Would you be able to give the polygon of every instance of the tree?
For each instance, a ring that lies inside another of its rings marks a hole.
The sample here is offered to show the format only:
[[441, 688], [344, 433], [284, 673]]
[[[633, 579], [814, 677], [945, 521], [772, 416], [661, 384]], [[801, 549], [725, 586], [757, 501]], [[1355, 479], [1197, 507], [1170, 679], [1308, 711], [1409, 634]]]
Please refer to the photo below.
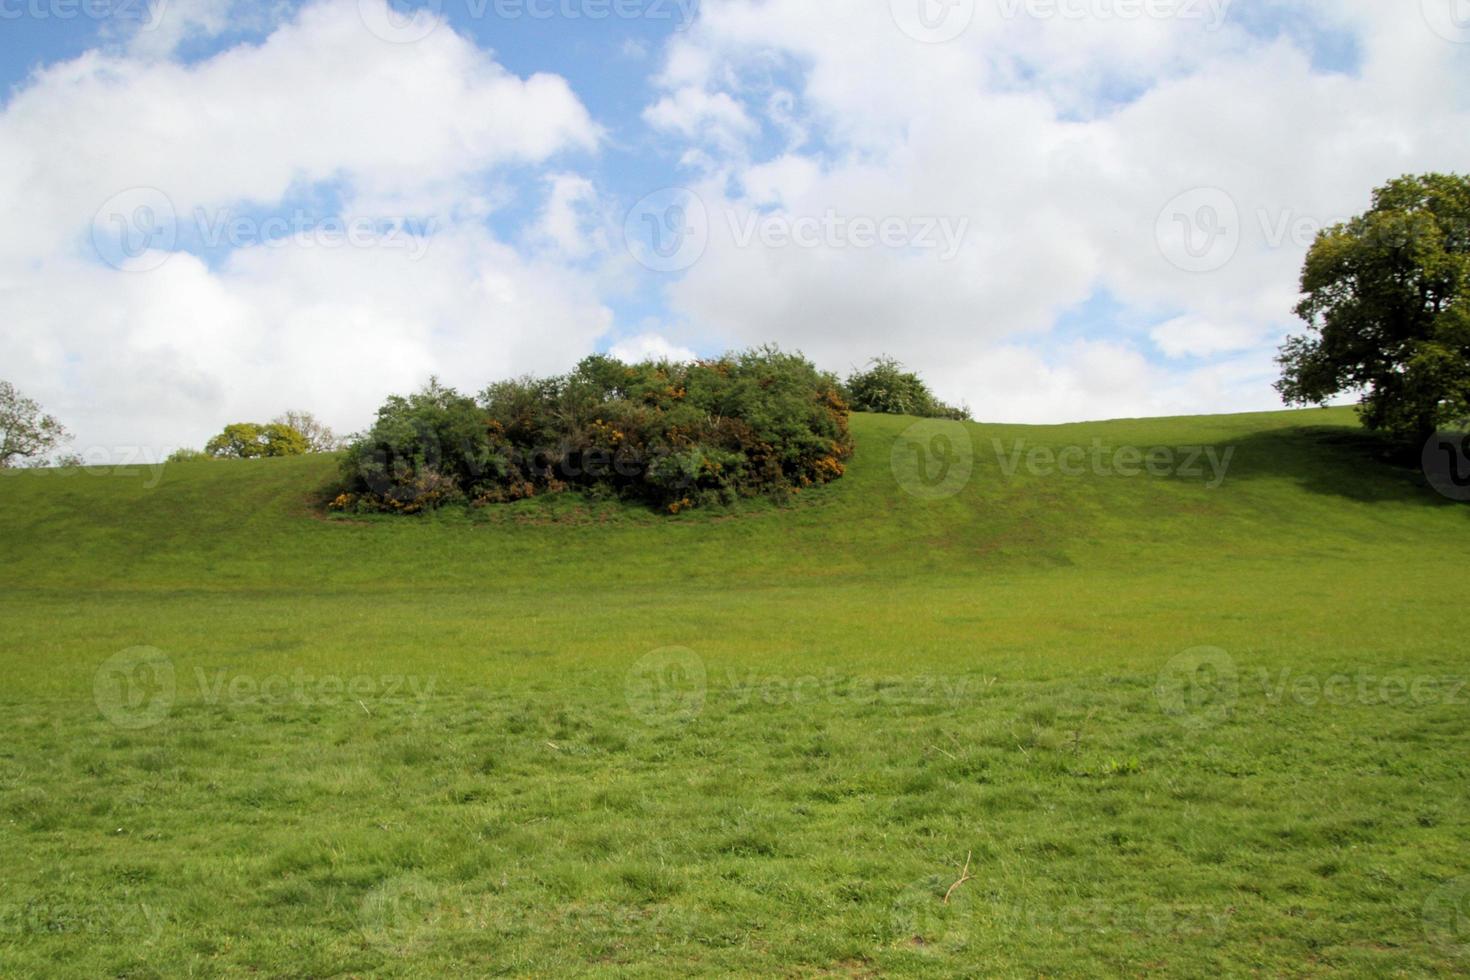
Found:
[[288, 426], [277, 423], [261, 425], [254, 423], [238, 423], [227, 426], [225, 430], [207, 443], [205, 451], [208, 455], [218, 458], [254, 458], [291, 456], [305, 454], [308, 450], [307, 440], [301, 433]]
[[847, 399], [854, 411], [918, 416], [928, 418], [942, 418], [968, 421], [970, 414], [968, 408], [950, 406], [938, 400], [926, 384], [916, 373], [905, 371], [903, 365], [891, 357], [881, 356], [870, 361], [868, 370], [851, 373], [845, 385]]
[[286, 426], [300, 433], [306, 440], [309, 453], [325, 453], [336, 452], [343, 447], [344, 441], [335, 434], [332, 429], [319, 421], [310, 411], [290, 410], [272, 421], [275, 423]]
[[1302, 299], [1295, 311], [1309, 326], [1309, 334], [1289, 338], [1278, 357], [1284, 372], [1276, 387], [1290, 404], [1321, 404], [1339, 393], [1361, 394], [1360, 414], [1366, 427], [1422, 443], [1438, 429], [1470, 424], [1470, 176], [1432, 174], [1399, 178], [1376, 190], [1368, 212], [1320, 232], [1308, 254], [1301, 274]]
[[40, 463], [55, 448], [70, 438], [64, 427], [53, 417], [44, 413], [38, 403], [24, 396], [10, 382], [0, 381], [0, 469]]

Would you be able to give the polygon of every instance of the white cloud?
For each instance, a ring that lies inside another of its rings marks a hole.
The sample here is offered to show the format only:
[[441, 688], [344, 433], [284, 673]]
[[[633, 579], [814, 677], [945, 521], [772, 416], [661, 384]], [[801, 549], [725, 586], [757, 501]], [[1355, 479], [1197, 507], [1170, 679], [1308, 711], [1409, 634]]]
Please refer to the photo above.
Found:
[[698, 355], [691, 349], [673, 344], [661, 335], [650, 333], [643, 333], [614, 344], [609, 351], [611, 356], [628, 363], [637, 363], [649, 360], [666, 360], [678, 362], [689, 362], [697, 359]]
[[[680, 128], [704, 154], [690, 179], [711, 213], [710, 243], [702, 259], [668, 290], [674, 313], [722, 340], [745, 343], [777, 338], [837, 368], [883, 350], [943, 382], [947, 393], [997, 417], [1031, 420], [1273, 407], [1271, 354], [1292, 321], [1300, 263], [1311, 238], [1281, 229], [1318, 226], [1366, 207], [1371, 188], [1405, 172], [1462, 169], [1470, 151], [1466, 52], [1429, 31], [1416, 8], [1365, 1], [1280, 3], [1274, 13], [1300, 13], [1315, 30], [1346, 32], [1361, 57], [1355, 74], [1321, 69], [1296, 35], [1272, 36], [1229, 15], [1212, 31], [1206, 21], [1002, 17], [1006, 5], [979, 4], [970, 28], [948, 44], [919, 44], [896, 27], [885, 4], [857, 5], [840, 16], [804, 0], [731, 0], [708, 8], [694, 31], [671, 42], [660, 83], [673, 99], [693, 90], [711, 101], [722, 94], [779, 133], [801, 125], [813, 134], [806, 147], [763, 160], [756, 137], [722, 153], [692, 125]], [[969, 219], [963, 249], [947, 263], [937, 251], [745, 245], [723, 230], [729, 216], [774, 207], [789, 215]], [[1170, 263], [1155, 231], [1165, 204], [1196, 187], [1222, 190], [1233, 255], [1203, 272]], [[1098, 322], [1082, 346], [1044, 340], [1062, 315], [1096, 294], [1122, 303], [1128, 320], [1158, 323], [1152, 334]], [[1212, 358], [1206, 365], [1170, 365], [1159, 356]], [[769, 112], [772, 95], [790, 90], [779, 114]]]
[[1154, 327], [1150, 333], [1151, 340], [1169, 357], [1198, 357], [1251, 349], [1263, 342], [1262, 329], [1259, 325], [1215, 322], [1198, 316], [1185, 315], [1171, 319]]
[[[511, 372], [561, 370], [613, 326], [611, 315], [585, 281], [555, 263], [526, 256], [489, 233], [482, 219], [496, 206], [484, 176], [506, 164], [544, 164], [563, 151], [596, 149], [600, 132], [563, 79], [544, 74], [519, 79], [447, 28], [414, 44], [388, 45], [364, 29], [356, 0], [330, 0], [306, 8], [258, 45], [238, 46], [191, 66], [151, 57], [94, 52], [40, 72], [0, 110], [0, 220], [10, 232], [0, 239], [0, 356], [8, 376], [70, 425], [82, 446], [197, 444], [228, 421], [267, 418], [288, 407], [310, 408], [341, 429], [362, 426], [386, 394], [417, 386], [432, 372], [471, 389]], [[118, 192], [138, 185], [159, 189], [185, 226], [200, 208], [209, 215], [278, 207], [286, 196], [328, 187], [342, 196], [344, 218], [432, 218], [427, 238], [280, 245], [245, 242], [213, 268], [188, 253], [139, 257], [153, 272], [122, 272], [99, 261], [88, 240], [96, 209]], [[571, 243], [574, 230], [556, 208], [573, 209], [582, 185], [566, 174], [546, 228]]]
[[603, 218], [599, 211], [599, 200], [593, 182], [577, 174], [554, 174], [546, 179], [549, 189], [547, 200], [534, 230], [534, 237], [548, 244], [568, 259], [584, 258], [595, 251], [605, 252], [608, 247]]
[[124, 21], [131, 29], [126, 43], [130, 54], [147, 58], [168, 57], [185, 41], [213, 38], [227, 31], [265, 31], [276, 25], [288, 12], [281, 4], [249, 4], [228, 0], [152, 0], [146, 3], [141, 0], [130, 7], [120, 7], [136, 14], [131, 23]]
[[662, 98], [644, 112], [644, 120], [655, 128], [671, 131], [690, 139], [705, 139], [727, 152], [739, 147], [742, 141], [755, 133], [755, 125], [738, 102], [726, 93], [710, 93], [694, 87], [684, 87]]

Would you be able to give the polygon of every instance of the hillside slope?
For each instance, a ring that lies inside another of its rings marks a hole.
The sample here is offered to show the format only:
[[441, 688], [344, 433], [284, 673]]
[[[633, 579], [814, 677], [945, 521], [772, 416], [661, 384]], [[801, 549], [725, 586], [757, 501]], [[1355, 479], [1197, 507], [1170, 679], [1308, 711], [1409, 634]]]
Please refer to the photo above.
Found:
[[[108, 471], [13, 471], [0, 478], [0, 583], [128, 590], [500, 587], [581, 586], [607, 581], [610, 561], [622, 583], [719, 585], [969, 575], [990, 571], [1079, 565], [1101, 569], [1153, 562], [1349, 556], [1363, 543], [1409, 555], [1465, 527], [1466, 510], [1434, 494], [1416, 472], [1383, 464], [1360, 437], [1351, 410], [1331, 410], [1040, 427], [970, 425], [974, 466], [967, 483], [940, 500], [921, 499], [906, 491], [892, 461], [895, 440], [916, 420], [863, 414], [853, 417], [858, 450], [846, 478], [779, 509], [754, 507], [737, 514], [695, 513], [677, 519], [622, 505], [540, 501], [418, 520], [343, 521], [320, 514], [319, 494], [336, 473], [329, 457], [168, 465]], [[1093, 472], [1099, 444], [1104, 472], [1112, 469], [1118, 449], [1170, 448], [1175, 472], [1165, 477]], [[1027, 458], [1036, 449], [1063, 451], [1069, 446], [1086, 453], [1032, 467]]]
[[[0, 974], [306, 974], [645, 975], [649, 972], [878, 975], [1444, 973], [1463, 968], [1467, 939], [1439, 911], [1470, 895], [1470, 656], [1463, 647], [1463, 569], [1470, 509], [1438, 497], [1415, 471], [1384, 461], [1345, 409], [1040, 427], [969, 425], [970, 477], [947, 486], [914, 455], [941, 446], [912, 419], [858, 415], [849, 476], [786, 505], [677, 516], [562, 499], [422, 519], [336, 520], [313, 504], [335, 473], [331, 458], [170, 465], [156, 486], [145, 471], [0, 476], [0, 761]], [[1157, 476], [1111, 472], [1126, 447], [1172, 451]], [[975, 878], [941, 901], [969, 854]]]

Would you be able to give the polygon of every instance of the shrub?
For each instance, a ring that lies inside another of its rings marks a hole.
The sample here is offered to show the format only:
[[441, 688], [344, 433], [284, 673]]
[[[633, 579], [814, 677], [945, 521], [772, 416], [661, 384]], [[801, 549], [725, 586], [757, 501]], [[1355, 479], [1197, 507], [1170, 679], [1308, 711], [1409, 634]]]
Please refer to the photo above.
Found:
[[939, 401], [917, 374], [905, 371], [902, 364], [890, 357], [880, 357], [871, 361], [867, 370], [855, 372], [849, 376], [845, 386], [845, 394], [854, 411], [908, 415], [929, 418], [942, 418], [967, 421], [971, 418], [968, 408], [951, 406]]
[[462, 499], [484, 506], [575, 489], [598, 495], [640, 500], [671, 512], [765, 494], [787, 494], [841, 477], [852, 447], [845, 405], [835, 378], [818, 370], [803, 357], [768, 347], [690, 364], [648, 362], [632, 365], [601, 355], [587, 358], [569, 375], [544, 379], [524, 378], [493, 383], [474, 400], [434, 381], [416, 395], [389, 398], [372, 428], [349, 447], [342, 466], [347, 487], [332, 505], [341, 510], [417, 512]]
[[194, 462], [212, 459], [213, 457], [202, 451], [189, 448], [181, 448], [176, 450], [168, 456], [166, 462], [171, 463]]

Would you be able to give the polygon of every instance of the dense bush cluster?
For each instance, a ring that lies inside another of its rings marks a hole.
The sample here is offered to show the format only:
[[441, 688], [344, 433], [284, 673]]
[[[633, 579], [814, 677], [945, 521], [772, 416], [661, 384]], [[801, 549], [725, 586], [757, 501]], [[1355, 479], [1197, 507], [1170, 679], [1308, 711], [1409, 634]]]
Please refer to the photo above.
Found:
[[872, 361], [867, 370], [855, 372], [847, 379], [843, 393], [854, 411], [915, 416], [926, 418], [940, 418], [967, 421], [971, 417], [968, 408], [951, 406], [937, 399], [919, 375], [904, 370], [899, 361], [886, 357], [879, 357]]
[[417, 394], [389, 398], [370, 430], [349, 445], [342, 464], [346, 487], [331, 505], [341, 511], [414, 513], [461, 501], [479, 505], [507, 502], [574, 489], [595, 495], [641, 500], [672, 512], [764, 494], [787, 494], [840, 477], [852, 448], [839, 382], [799, 356], [768, 347], [690, 364], [651, 362], [629, 365], [607, 356], [588, 357], [567, 376], [499, 382], [474, 399], [433, 381]]

